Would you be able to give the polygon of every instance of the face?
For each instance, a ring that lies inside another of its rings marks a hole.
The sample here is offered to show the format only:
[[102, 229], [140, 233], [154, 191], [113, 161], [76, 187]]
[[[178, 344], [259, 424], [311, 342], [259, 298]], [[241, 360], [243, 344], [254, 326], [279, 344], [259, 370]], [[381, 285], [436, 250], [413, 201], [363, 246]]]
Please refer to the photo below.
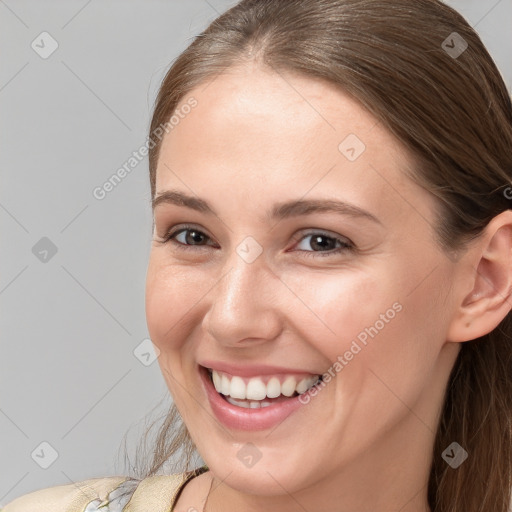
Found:
[[[370, 475], [406, 461], [425, 461], [425, 446], [433, 440], [440, 401], [455, 352], [446, 356], [446, 333], [454, 303], [449, 290], [454, 265], [437, 246], [433, 237], [435, 199], [405, 175], [413, 165], [405, 149], [358, 103], [328, 83], [293, 74], [278, 74], [254, 65], [232, 69], [192, 91], [182, 104], [193, 97], [198, 103], [164, 138], [157, 169], [154, 238], [147, 275], [146, 312], [151, 339], [160, 352], [158, 362], [173, 398], [205, 463], [231, 487], [249, 492], [275, 494], [298, 491], [335, 475]], [[204, 367], [216, 369], [219, 386], [235, 397], [244, 387], [258, 407], [246, 408], [229, 402], [214, 387]], [[285, 381], [311, 385], [321, 374], [324, 378], [304, 394], [287, 396]], [[255, 397], [263, 387], [282, 393], [264, 406]], [[179, 194], [192, 197], [197, 208], [174, 200]]]

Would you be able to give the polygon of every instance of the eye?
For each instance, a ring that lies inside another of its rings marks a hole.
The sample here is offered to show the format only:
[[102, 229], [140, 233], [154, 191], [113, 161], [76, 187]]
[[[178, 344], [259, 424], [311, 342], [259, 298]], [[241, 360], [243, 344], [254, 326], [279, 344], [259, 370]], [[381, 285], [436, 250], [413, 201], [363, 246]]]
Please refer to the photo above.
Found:
[[[193, 226], [187, 225], [183, 225], [177, 229], [172, 230], [164, 236], [163, 240], [157, 242], [164, 244], [170, 242], [171, 242], [180, 247], [178, 248], [187, 250], [191, 249], [193, 250], [194, 246], [202, 246], [205, 240], [211, 240], [209, 236], [204, 233]], [[178, 239], [179, 236], [182, 240]]]
[[[315, 257], [318, 256], [322, 257], [335, 255], [345, 251], [354, 251], [355, 247], [348, 239], [340, 237], [331, 236], [323, 232], [315, 231], [307, 234], [300, 239], [299, 245], [308, 246], [314, 249], [319, 247], [320, 251], [299, 249], [306, 254], [303, 255], [310, 257], [311, 256]], [[309, 237], [310, 241], [304, 243]]]

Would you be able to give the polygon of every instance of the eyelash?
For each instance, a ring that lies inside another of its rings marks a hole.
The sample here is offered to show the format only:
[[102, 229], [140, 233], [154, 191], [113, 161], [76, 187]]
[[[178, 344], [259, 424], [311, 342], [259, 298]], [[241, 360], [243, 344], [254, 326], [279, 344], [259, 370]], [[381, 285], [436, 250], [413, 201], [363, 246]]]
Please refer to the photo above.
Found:
[[[354, 252], [355, 247], [352, 243], [345, 239], [331, 236], [321, 231], [313, 231], [303, 235], [297, 242], [301, 242], [303, 239], [313, 235], [319, 235], [325, 238], [333, 240], [340, 243], [342, 247], [340, 247], [326, 251], [312, 251], [298, 250], [301, 252], [306, 253], [305, 256], [310, 257], [323, 257], [332, 256], [347, 251]], [[183, 225], [175, 230], [168, 232], [162, 240], [155, 240], [162, 245], [170, 242], [179, 247], [180, 250], [195, 250], [194, 247], [205, 247], [201, 245], [195, 245], [185, 244], [173, 240], [174, 237], [183, 232], [190, 231], [195, 231], [206, 238], [211, 240], [210, 237], [192, 225]]]

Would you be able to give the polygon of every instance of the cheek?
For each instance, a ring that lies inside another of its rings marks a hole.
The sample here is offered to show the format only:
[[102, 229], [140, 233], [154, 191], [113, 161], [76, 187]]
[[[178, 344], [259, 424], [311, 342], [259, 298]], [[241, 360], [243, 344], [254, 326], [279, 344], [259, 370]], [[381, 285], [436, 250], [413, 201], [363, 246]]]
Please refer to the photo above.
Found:
[[193, 292], [194, 287], [184, 286], [184, 284], [189, 283], [191, 273], [184, 271], [177, 266], [166, 265], [158, 262], [158, 258], [152, 257], [149, 263], [146, 280], [145, 303], [147, 325], [151, 340], [159, 350], [158, 364], [172, 397], [181, 406], [179, 410], [183, 410], [183, 390], [185, 381], [184, 374], [184, 365], [188, 359], [188, 352], [192, 347], [186, 344], [187, 337], [190, 321], [186, 322], [193, 314], [192, 304], [197, 301], [197, 292]]
[[161, 262], [159, 257], [155, 256], [150, 259], [146, 281], [146, 319], [151, 339], [159, 348], [162, 353], [181, 349], [193, 330], [197, 330], [201, 323], [201, 319], [204, 314], [204, 308], [207, 303], [205, 296], [218, 279], [217, 274], [213, 276], [211, 270], [200, 271], [196, 268]]
[[358, 272], [352, 271], [337, 275], [315, 275], [308, 279], [296, 277], [294, 283], [290, 275], [286, 280], [300, 300], [294, 309], [294, 325], [298, 328], [303, 339], [308, 341], [331, 362], [331, 373], [350, 372], [355, 380], [371, 377], [373, 371], [387, 382], [396, 384], [397, 390], [406, 388], [415, 382], [419, 383], [431, 371], [443, 341], [445, 308], [439, 290], [448, 283], [449, 276], [433, 275], [414, 290], [411, 283], [422, 281], [424, 277], [418, 269], [417, 276], [402, 272], [389, 270], [389, 265], [374, 272]]
[[[391, 411], [406, 412], [405, 404], [412, 406], [430, 383], [436, 367], [439, 354], [445, 341], [446, 320], [447, 316], [446, 309], [442, 296], [442, 291], [450, 279], [449, 275], [442, 276], [440, 270], [437, 276], [433, 274], [423, 281], [424, 275], [419, 275], [414, 279], [399, 280], [388, 287], [389, 295], [395, 307], [385, 301], [380, 301], [381, 309], [371, 308], [372, 314], [366, 317], [366, 324], [362, 324], [360, 330], [367, 342], [359, 354], [360, 368], [366, 377], [368, 395], [366, 399], [382, 408], [383, 415], [390, 415]], [[416, 289], [411, 283], [422, 283]], [[385, 312], [390, 305], [394, 311]], [[380, 323], [379, 315], [384, 314]]]
[[298, 298], [295, 307], [290, 310], [294, 312], [294, 325], [299, 328], [303, 337], [312, 343], [333, 362], [346, 351], [350, 349], [353, 341], [358, 341], [361, 346], [375, 331], [382, 332], [399, 313], [400, 304], [397, 304], [399, 295], [396, 289], [383, 279], [381, 274], [380, 279], [370, 273], [352, 270], [326, 274], [317, 274], [309, 276], [287, 276], [285, 280]]
[[178, 347], [173, 347], [173, 340], [179, 343], [180, 338], [174, 335], [176, 330], [180, 330], [180, 321], [184, 318], [186, 311], [187, 293], [187, 288], [182, 285], [183, 277], [181, 279], [176, 267], [164, 266], [158, 263], [157, 258], [152, 256], [147, 272], [145, 302], [146, 306], [146, 317], [148, 329], [152, 340], [162, 352]]

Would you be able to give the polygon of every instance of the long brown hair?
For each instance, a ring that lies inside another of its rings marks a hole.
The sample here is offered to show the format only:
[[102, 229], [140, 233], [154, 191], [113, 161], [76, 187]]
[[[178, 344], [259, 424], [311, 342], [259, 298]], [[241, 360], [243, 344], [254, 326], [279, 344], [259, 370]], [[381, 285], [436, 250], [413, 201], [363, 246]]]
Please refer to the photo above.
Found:
[[[505, 193], [512, 177], [512, 104], [501, 75], [477, 34], [459, 13], [437, 0], [243, 0], [211, 23], [172, 64], [163, 81], [156, 100], [150, 131], [151, 139], [165, 125], [196, 86], [206, 83], [227, 68], [252, 60], [277, 72], [290, 71], [331, 82], [356, 99], [408, 148], [416, 163], [410, 177], [437, 196], [439, 209], [436, 221], [437, 241], [447, 253], [454, 254], [473, 238], [477, 237], [492, 218], [510, 207], [510, 194]], [[463, 343], [449, 380], [433, 449], [433, 458], [428, 486], [428, 499], [432, 512], [507, 512], [511, 497], [512, 475], [512, 318], [510, 312], [495, 330], [481, 338]], [[181, 471], [188, 470], [195, 448], [176, 408], [172, 406], [157, 436], [153, 459], [141, 476], [156, 474], [179, 449], [183, 451]], [[455, 440], [470, 456], [454, 470], [442, 459], [442, 453]], [[155, 175], [162, 140], [160, 136], [149, 152], [151, 195], [155, 195]]]

